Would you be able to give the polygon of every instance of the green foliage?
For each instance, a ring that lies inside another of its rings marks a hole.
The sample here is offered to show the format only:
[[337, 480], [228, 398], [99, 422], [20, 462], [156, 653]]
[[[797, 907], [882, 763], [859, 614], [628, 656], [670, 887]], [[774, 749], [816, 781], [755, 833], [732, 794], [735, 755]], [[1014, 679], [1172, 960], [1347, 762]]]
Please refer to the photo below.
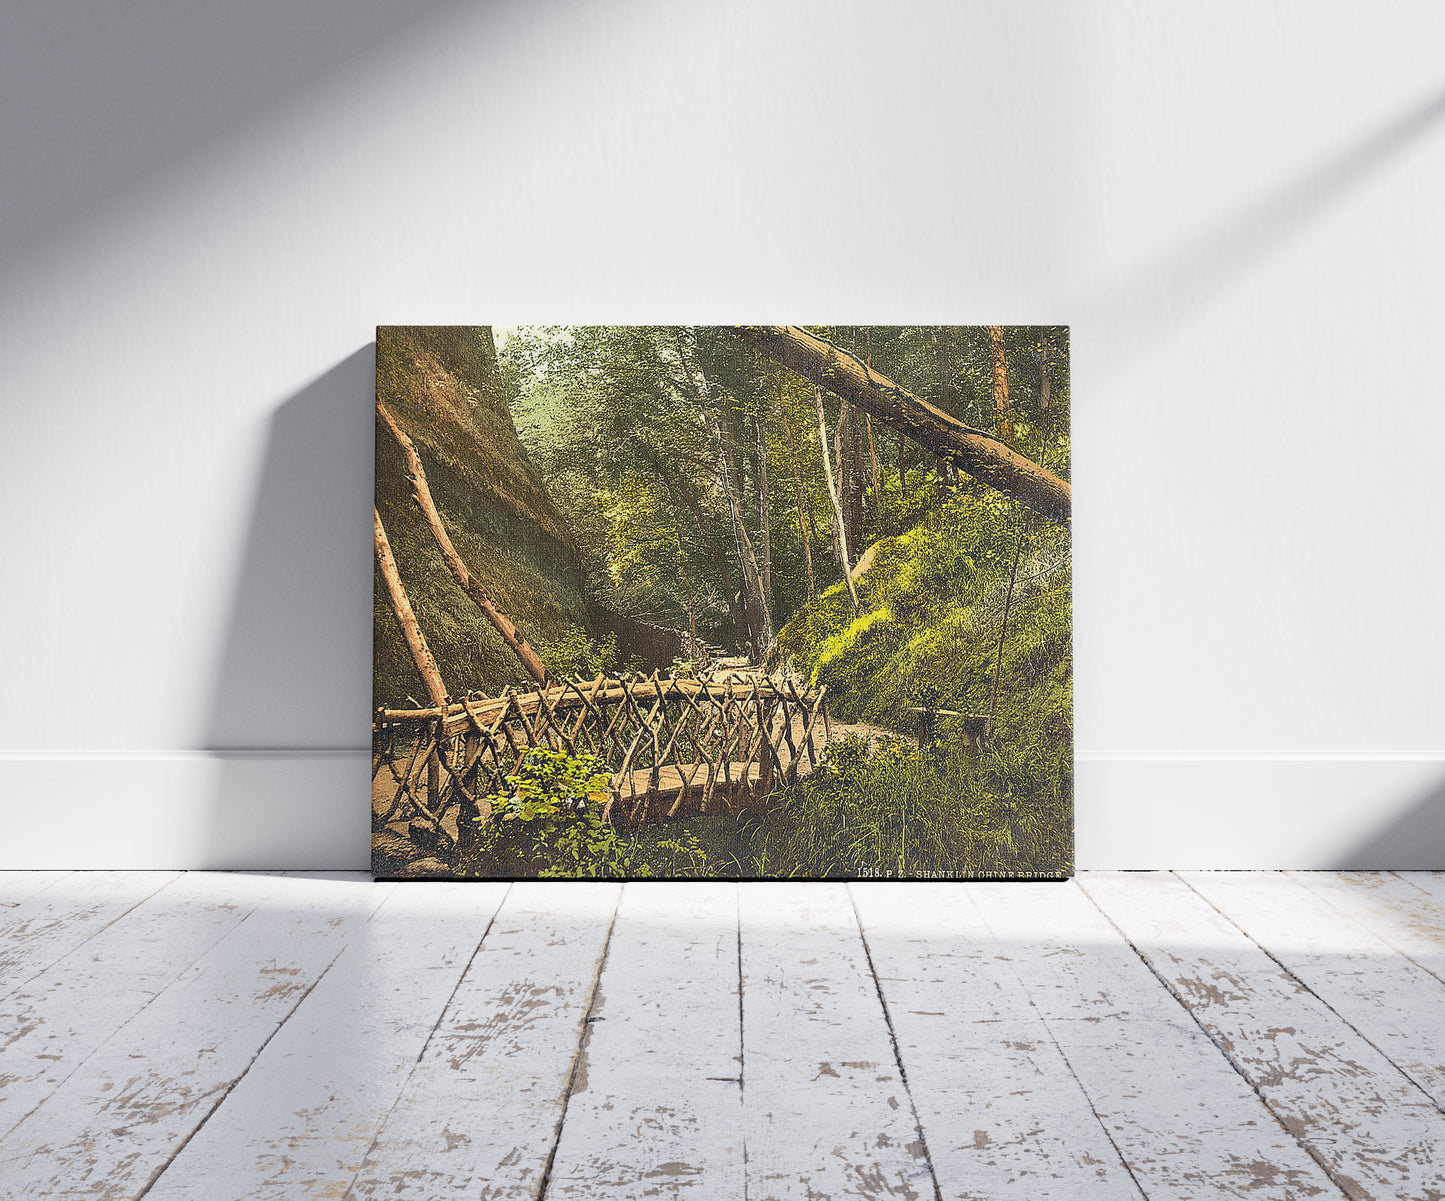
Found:
[[505, 778], [510, 791], [484, 797], [491, 807], [491, 815], [475, 819], [479, 829], [467, 847], [460, 874], [513, 875], [546, 878], [640, 878], [701, 873], [706, 863], [705, 853], [692, 832], [664, 825], [626, 836], [602, 817], [611, 779], [603, 763], [590, 753], [571, 755], [538, 747], [528, 750], [514, 774]]
[[[576, 327], [515, 332], [500, 364], [519, 437], [573, 536], [591, 597], [615, 611], [741, 649], [748, 633], [740, 613], [753, 602], [741, 570], [744, 536], [761, 555], [763, 514], [769, 514], [772, 612], [780, 628], [774, 658], [828, 689], [832, 714], [896, 734], [876, 745], [837, 743], [818, 772], [747, 816], [694, 818], [626, 832], [602, 828], [599, 805], [562, 803], [523, 822], [493, 821], [485, 853], [525, 874], [921, 875], [1066, 869], [1073, 779], [1069, 535], [940, 461], [880, 422], [855, 421], [834, 475], [851, 480], [850, 525], [863, 487], [856, 609], [843, 582], [834, 546], [814, 387], [715, 327]], [[914, 394], [978, 430], [994, 430], [992, 350], [983, 328], [818, 326], [817, 330]], [[1067, 479], [1070, 471], [1068, 335], [1059, 327], [1004, 328], [1014, 449]], [[612, 640], [594, 641], [575, 615], [529, 632], [552, 673], [588, 675], [642, 667]], [[959, 719], [938, 716], [934, 743], [920, 751], [907, 737], [919, 731], [917, 705], [994, 717], [982, 750], [969, 749]], [[828, 436], [839, 427], [839, 400], [825, 389], [821, 396]], [[526, 826], [526, 840], [504, 832]]]
[[535, 874], [544, 877], [587, 875], [610, 876], [625, 875], [628, 862], [625, 848], [614, 829], [601, 818], [601, 808], [608, 798], [609, 776], [596, 756], [585, 753], [576, 756], [539, 747], [528, 750], [515, 774], [505, 777], [510, 791], [484, 797], [492, 809], [489, 815], [475, 819], [483, 827], [474, 849], [483, 857], [520, 858], [532, 861]]
[[619, 659], [616, 634], [607, 634], [597, 639], [591, 638], [583, 628], [570, 626], [556, 637], [538, 640], [533, 646], [546, 667], [549, 677], [582, 677], [590, 679], [614, 670]]
[[[923, 775], [903, 771], [895, 756], [884, 754], [857, 787], [919, 799], [912, 813], [921, 830], [953, 831], [949, 842], [923, 833], [903, 835], [915, 850], [925, 844], [978, 871], [992, 855], [998, 864], [1068, 863], [1073, 777], [1072, 744], [1071, 575], [1067, 532], [1030, 518], [1010, 502], [971, 486], [952, 492], [908, 532], [876, 543], [873, 563], [858, 582], [860, 608], [856, 616], [841, 585], [827, 590], [783, 628], [778, 641], [793, 665], [815, 685], [827, 685], [835, 715], [913, 734], [918, 728], [918, 704], [980, 715], [990, 712], [1008, 582], [1016, 551], [1018, 564], [998, 680], [995, 725], [981, 755], [968, 755], [960, 720], [940, 716], [936, 731], [938, 754]], [[834, 816], [870, 830], [884, 830], [872, 818], [845, 807]], [[821, 856], [825, 842], [815, 840], [800, 849]], [[930, 788], [938, 805], [922, 804]], [[957, 826], [965, 818], [972, 835]]]
[[980, 860], [975, 846], [982, 816], [968, 807], [950, 786], [950, 782], [929, 755], [902, 738], [885, 738], [873, 749], [866, 738], [853, 735], [829, 745], [819, 769], [782, 795], [782, 810], [774, 815], [766, 842], [766, 856], [777, 864], [789, 864], [788, 874], [809, 877], [907, 877], [961, 869]]
[[505, 777], [510, 792], [493, 794], [484, 798], [492, 807], [492, 819], [502, 821], [531, 821], [568, 812], [583, 811], [588, 804], [605, 802], [610, 778], [600, 760], [585, 752], [575, 756], [534, 746], [524, 755], [515, 774]]

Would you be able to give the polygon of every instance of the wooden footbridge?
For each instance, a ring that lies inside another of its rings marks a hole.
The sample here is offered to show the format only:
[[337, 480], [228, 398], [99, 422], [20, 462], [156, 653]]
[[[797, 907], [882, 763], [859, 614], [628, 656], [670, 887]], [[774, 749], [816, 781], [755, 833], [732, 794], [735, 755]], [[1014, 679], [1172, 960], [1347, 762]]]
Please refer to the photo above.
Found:
[[603, 815], [617, 825], [633, 825], [686, 815], [732, 812], [758, 804], [772, 790], [814, 770], [829, 736], [824, 688], [814, 691], [750, 668], [723, 668], [698, 678], [651, 676], [599, 676], [592, 680], [570, 679], [541, 689], [490, 696], [476, 692], [446, 704], [424, 709], [378, 709], [373, 726], [372, 795], [376, 826], [415, 837], [420, 830], [441, 848], [457, 844], [466, 819], [490, 814], [486, 796], [511, 790], [506, 782], [531, 747], [595, 755], [612, 770]]

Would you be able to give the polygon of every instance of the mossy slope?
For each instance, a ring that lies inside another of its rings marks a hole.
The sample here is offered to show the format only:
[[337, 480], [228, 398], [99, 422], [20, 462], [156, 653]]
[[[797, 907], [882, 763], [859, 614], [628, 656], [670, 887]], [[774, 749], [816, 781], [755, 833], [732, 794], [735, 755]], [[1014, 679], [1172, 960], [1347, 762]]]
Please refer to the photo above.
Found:
[[[581, 567], [568, 530], [519, 440], [501, 388], [492, 336], [488, 327], [391, 327], [377, 330], [377, 395], [415, 444], [425, 465], [431, 491], [451, 538], [468, 567], [528, 638], [538, 642], [587, 624]], [[495, 690], [526, 678], [514, 654], [451, 578], [412, 500], [401, 452], [383, 433], [376, 447], [376, 501], [410, 598], [449, 690], [455, 695], [471, 689]], [[423, 692], [378, 576], [374, 597], [374, 705], [396, 705]]]

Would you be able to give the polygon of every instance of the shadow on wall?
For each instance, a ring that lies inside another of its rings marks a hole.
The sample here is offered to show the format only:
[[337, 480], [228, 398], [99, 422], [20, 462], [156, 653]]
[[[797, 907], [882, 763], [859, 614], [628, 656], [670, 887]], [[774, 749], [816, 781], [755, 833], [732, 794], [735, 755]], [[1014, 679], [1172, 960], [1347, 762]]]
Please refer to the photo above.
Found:
[[[207, 867], [364, 868], [369, 854], [367, 743], [369, 729], [372, 554], [371, 523], [365, 519], [372, 495], [374, 345], [367, 345], [339, 363], [279, 407], [273, 414], [202, 741], [218, 760], [213, 809], [206, 833]], [[297, 848], [297, 862], [277, 860], [277, 842]]]
[[1445, 775], [1427, 787], [1387, 826], [1376, 831], [1342, 855], [1330, 867], [1343, 870], [1445, 870]]
[[1115, 361], [1128, 361], [1130, 348], [1166, 338], [1269, 258], [1281, 252], [1382, 171], [1437, 130], [1445, 116], [1445, 87], [1438, 87], [1418, 103], [1295, 176], [1199, 231], [1128, 277], [1097, 294], [1082, 297], [1074, 309], [1074, 326], [1086, 329], [1099, 346], [1095, 359], [1112, 371]]
[[305, 5], [285, 0], [143, 0], [122, 5], [8, 4], [0, 50], [0, 73], [10, 102], [0, 106], [0, 144], [6, 147], [7, 169], [0, 178], [0, 209], [6, 217], [0, 237], [0, 261], [10, 265], [72, 235], [98, 216], [163, 183], [171, 172], [201, 154], [213, 154], [249, 129], [398, 40], [425, 29], [429, 19], [463, 6], [459, 0], [326, 0]]

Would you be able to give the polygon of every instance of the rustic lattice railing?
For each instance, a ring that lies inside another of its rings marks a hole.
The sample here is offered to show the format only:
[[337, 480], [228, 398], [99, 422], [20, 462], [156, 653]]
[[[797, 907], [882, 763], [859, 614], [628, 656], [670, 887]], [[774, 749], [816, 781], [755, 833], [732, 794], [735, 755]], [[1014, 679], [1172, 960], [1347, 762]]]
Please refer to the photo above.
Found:
[[776, 787], [814, 770], [827, 739], [826, 689], [811, 691], [789, 681], [758, 675], [691, 679], [665, 678], [656, 673], [648, 677], [599, 677], [591, 681], [568, 680], [539, 691], [504, 693], [496, 698], [477, 693], [432, 709], [378, 710], [373, 727], [373, 815], [378, 828], [404, 822], [433, 831], [438, 842], [455, 845], [464, 819], [490, 813], [484, 797], [507, 790], [506, 781], [531, 747], [597, 755], [612, 774], [604, 815], [616, 825], [631, 825], [694, 813], [730, 812], [756, 803]]

